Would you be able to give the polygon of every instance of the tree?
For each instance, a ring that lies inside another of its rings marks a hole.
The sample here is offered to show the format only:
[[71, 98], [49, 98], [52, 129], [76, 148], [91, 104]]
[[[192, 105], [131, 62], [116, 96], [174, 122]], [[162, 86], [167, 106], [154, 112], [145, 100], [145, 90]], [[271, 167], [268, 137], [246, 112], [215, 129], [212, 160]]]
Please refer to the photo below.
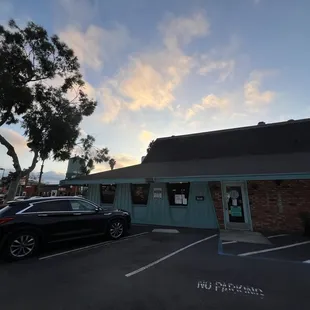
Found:
[[99, 149], [95, 147], [94, 146], [95, 139], [92, 135], [87, 135], [86, 138], [81, 138], [78, 144], [76, 144], [80, 146], [80, 155], [77, 157], [75, 157], [75, 160], [79, 160], [80, 166], [80, 173], [83, 175], [89, 175], [91, 171], [95, 168], [95, 163], [100, 163], [107, 162], [111, 159], [110, 158], [108, 154], [109, 152], [108, 148], [103, 148]]
[[[79, 135], [79, 126], [84, 116], [89, 116], [94, 112], [97, 102], [89, 99], [84, 90], [84, 82], [80, 73], [80, 66], [77, 58], [72, 50], [55, 35], [49, 37], [45, 29], [30, 21], [24, 29], [19, 28], [14, 20], [10, 20], [8, 29], [0, 25], [0, 126], [19, 123], [27, 140], [27, 145], [32, 153], [33, 157], [31, 164], [28, 168], [22, 170], [17, 154], [13, 145], [0, 134], [0, 143], [7, 148], [7, 153], [12, 159], [15, 171], [8, 194], [8, 199], [12, 199], [15, 195], [20, 179], [33, 171], [38, 161], [50, 158], [54, 160], [65, 160], [69, 158]], [[73, 99], [68, 97], [74, 92]]]
[[148, 149], [147, 147], [147, 152], [148, 154], [154, 144], [155, 142], [155, 140], [152, 140], [149, 144]]
[[116, 164], [116, 160], [112, 158], [109, 160], [109, 165], [111, 169], [112, 170], [113, 170]]

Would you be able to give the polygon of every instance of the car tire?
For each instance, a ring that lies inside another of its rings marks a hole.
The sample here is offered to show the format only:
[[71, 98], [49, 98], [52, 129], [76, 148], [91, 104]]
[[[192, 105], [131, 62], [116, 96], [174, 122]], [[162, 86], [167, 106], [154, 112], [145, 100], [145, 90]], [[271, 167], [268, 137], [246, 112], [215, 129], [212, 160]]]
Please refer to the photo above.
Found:
[[108, 234], [111, 239], [116, 240], [120, 238], [125, 234], [126, 230], [124, 221], [121, 219], [113, 219], [109, 224], [108, 230]]
[[13, 234], [8, 239], [6, 243], [5, 250], [5, 259], [9, 261], [17, 261], [25, 259], [30, 257], [37, 253], [39, 246], [39, 237], [36, 232], [32, 231], [24, 230], [26, 231], [20, 231]]

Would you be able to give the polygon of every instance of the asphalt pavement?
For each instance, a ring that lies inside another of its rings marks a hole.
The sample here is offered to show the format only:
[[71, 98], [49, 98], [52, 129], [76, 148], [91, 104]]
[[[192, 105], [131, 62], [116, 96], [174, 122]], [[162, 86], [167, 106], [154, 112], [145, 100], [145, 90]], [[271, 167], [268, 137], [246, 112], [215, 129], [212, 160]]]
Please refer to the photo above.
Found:
[[150, 229], [142, 227], [120, 241], [98, 240], [74, 247], [61, 246], [45, 252], [39, 257], [16, 263], [1, 263], [0, 268], [1, 289], [0, 293], [1, 309], [7, 310], [24, 309], [42, 309], [49, 310], [72, 309], [76, 310], [83, 309], [131, 309], [135, 310], [144, 309], [251, 309], [309, 309], [310, 264], [295, 264], [288, 262], [254, 259], [232, 255], [218, 255], [218, 241], [217, 231], [183, 231], [178, 234], [152, 233]]
[[270, 244], [257, 244], [255, 243], [243, 242], [225, 241], [219, 242], [219, 254], [229, 255], [244, 256], [255, 258], [276, 260], [293, 262], [298, 263], [310, 263], [310, 239], [304, 236], [296, 234], [279, 234], [277, 235], [266, 235], [267, 238], [270, 242]]

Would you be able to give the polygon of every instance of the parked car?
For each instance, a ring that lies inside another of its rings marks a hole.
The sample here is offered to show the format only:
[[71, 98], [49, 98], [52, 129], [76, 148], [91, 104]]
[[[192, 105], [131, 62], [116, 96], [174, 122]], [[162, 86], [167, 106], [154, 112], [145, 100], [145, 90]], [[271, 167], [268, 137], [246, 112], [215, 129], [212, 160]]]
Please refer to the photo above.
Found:
[[131, 217], [128, 212], [121, 210], [105, 210], [99, 206], [92, 202], [83, 198], [69, 196], [67, 197], [50, 197], [19, 201], [10, 202], [4, 208], [0, 209], [0, 252], [6, 258], [10, 260], [20, 260], [38, 253], [44, 244], [76, 239], [107, 234], [111, 239], [117, 239], [121, 237], [130, 229], [131, 223]]

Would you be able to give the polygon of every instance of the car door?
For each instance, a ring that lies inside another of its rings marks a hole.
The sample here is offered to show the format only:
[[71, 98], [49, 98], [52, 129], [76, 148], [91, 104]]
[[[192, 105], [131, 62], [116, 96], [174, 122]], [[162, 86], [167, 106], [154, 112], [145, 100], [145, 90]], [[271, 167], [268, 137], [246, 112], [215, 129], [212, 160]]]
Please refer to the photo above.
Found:
[[105, 213], [100, 207], [85, 200], [79, 199], [70, 199], [70, 205], [73, 213], [74, 219], [74, 224], [77, 230], [79, 230], [81, 235], [93, 235], [102, 234], [105, 232], [107, 224], [107, 217], [109, 217]]
[[31, 203], [31, 207], [21, 214], [24, 216], [36, 216], [38, 220], [35, 220], [36, 225], [43, 231], [47, 242], [52, 242], [59, 241], [63, 239], [71, 238], [75, 233], [73, 222], [74, 217], [68, 200], [62, 200], [58, 199], [54, 200], [39, 201]]

